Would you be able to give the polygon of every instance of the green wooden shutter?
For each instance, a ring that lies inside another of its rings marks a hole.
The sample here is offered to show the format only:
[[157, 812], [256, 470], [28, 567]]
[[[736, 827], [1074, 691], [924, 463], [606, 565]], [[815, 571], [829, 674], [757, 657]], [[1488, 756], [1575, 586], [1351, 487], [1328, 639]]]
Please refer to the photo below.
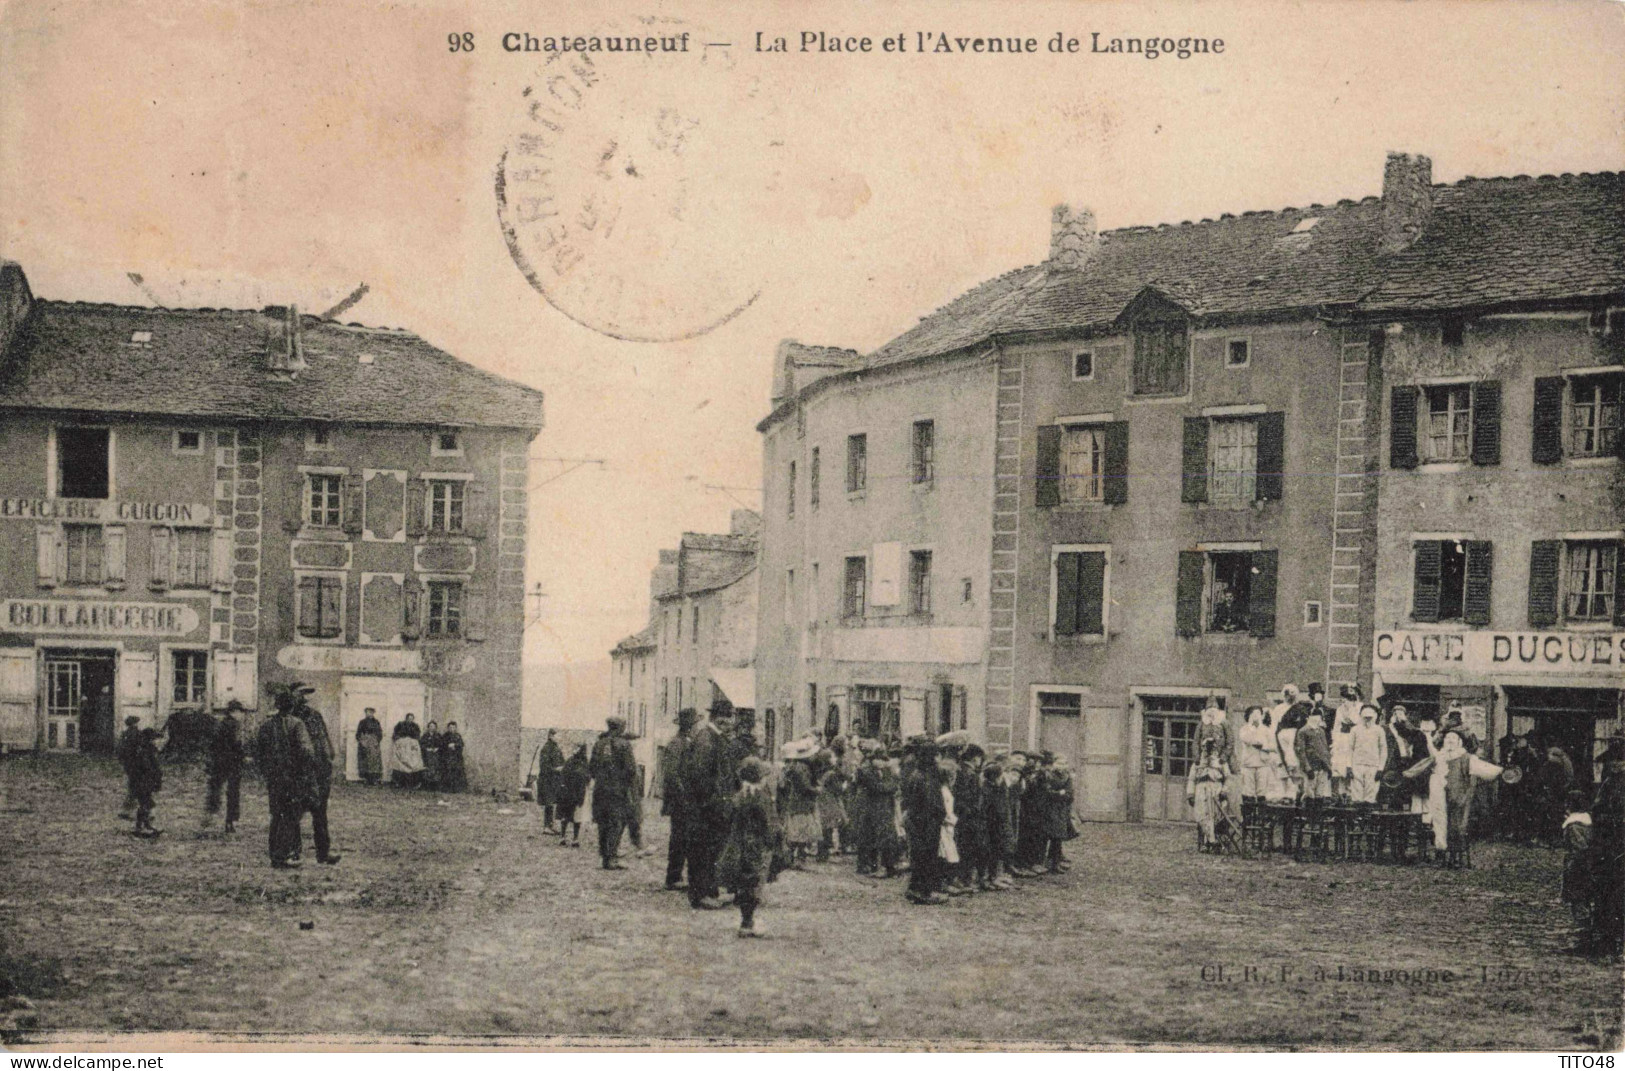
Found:
[[1207, 501], [1209, 420], [1205, 417], [1186, 417], [1183, 424], [1181, 501], [1185, 503], [1201, 503]]
[[1105, 425], [1103, 501], [1111, 505], [1124, 504], [1128, 501], [1128, 456], [1129, 424], [1125, 420]]
[[1531, 545], [1528, 603], [1528, 623], [1533, 628], [1546, 628], [1555, 625], [1559, 619], [1560, 572], [1563, 547], [1563, 540], [1534, 540]]
[[1501, 385], [1499, 380], [1485, 380], [1474, 384], [1472, 391], [1472, 462], [1477, 465], [1499, 465], [1501, 458]]
[[1256, 637], [1271, 637], [1276, 634], [1278, 557], [1278, 550], [1255, 550], [1251, 556], [1252, 573], [1249, 594], [1249, 633]]
[[1045, 425], [1037, 427], [1036, 484], [1036, 504], [1040, 507], [1051, 507], [1059, 505], [1061, 496], [1060, 479], [1060, 456], [1063, 429], [1057, 425]]
[[1418, 450], [1418, 389], [1412, 386], [1396, 386], [1392, 389], [1390, 403], [1390, 467], [1396, 469], [1415, 469], [1419, 463]]
[[1562, 435], [1563, 405], [1566, 386], [1564, 376], [1537, 377], [1534, 382], [1534, 394], [1531, 459], [1537, 464], [1552, 464], [1562, 460]]
[[1482, 540], [1468, 540], [1465, 545], [1466, 552], [1464, 620], [1468, 625], [1487, 626], [1491, 620], [1491, 598], [1493, 567], [1493, 547], [1491, 542]]
[[1201, 630], [1202, 591], [1204, 575], [1205, 553], [1198, 551], [1179, 551], [1176, 596], [1176, 634], [1186, 637], [1199, 635]]
[[1055, 636], [1073, 635], [1079, 632], [1078, 609], [1080, 555], [1075, 552], [1061, 552], [1056, 555], [1056, 609], [1054, 626]]
[[1104, 634], [1104, 588], [1106, 557], [1102, 552], [1078, 553], [1076, 630], [1079, 634], [1100, 635]]
[[1258, 417], [1257, 432], [1255, 496], [1258, 501], [1280, 500], [1283, 496], [1285, 459], [1284, 454], [1285, 412], [1267, 412]]
[[1412, 620], [1419, 622], [1435, 622], [1439, 620], [1440, 608], [1442, 557], [1442, 544], [1434, 540], [1413, 542], [1413, 597]]

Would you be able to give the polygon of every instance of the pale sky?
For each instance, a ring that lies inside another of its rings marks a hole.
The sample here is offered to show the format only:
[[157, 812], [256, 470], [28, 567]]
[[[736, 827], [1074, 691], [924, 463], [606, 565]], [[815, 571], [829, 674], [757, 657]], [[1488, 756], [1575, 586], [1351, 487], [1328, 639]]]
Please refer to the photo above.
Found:
[[[870, 350], [974, 283], [1046, 255], [1050, 206], [1061, 201], [1093, 207], [1103, 229], [1376, 195], [1387, 149], [1430, 154], [1436, 179], [1625, 168], [1625, 5], [1593, 2], [1037, 3], [719, 5], [664, 3], [590, 16], [576, 4], [42, 2], [0, 1], [0, 255], [22, 262], [40, 297], [146, 303], [124, 273], [138, 271], [159, 302], [180, 307], [296, 303], [319, 312], [365, 281], [372, 292], [343, 319], [408, 328], [467, 361], [545, 390], [549, 425], [533, 447], [535, 456], [605, 459], [538, 488], [533, 499], [530, 574], [549, 594], [527, 650], [532, 661], [592, 661], [644, 622], [649, 568], [683, 530], [725, 530], [730, 508], [759, 505], [760, 443], [753, 425], [767, 412], [772, 352], [781, 338]], [[639, 321], [686, 323], [732, 292], [756, 300], [727, 324], [687, 342], [636, 343], [603, 336], [555, 310], [519, 273], [499, 229], [493, 183], [496, 161], [524, 128], [525, 86], [544, 86], [540, 56], [503, 54], [500, 35], [671, 33], [689, 29], [694, 52], [674, 59], [600, 55], [591, 107], [572, 118], [561, 189], [592, 190], [595, 152], [657, 193], [627, 214], [629, 237], [581, 264], [568, 300], [605, 310], [637, 292]], [[1038, 37], [1037, 56], [882, 54], [880, 38], [917, 32]], [[1184, 60], [1089, 55], [1090, 35], [1205, 36], [1225, 39], [1225, 54]], [[754, 53], [755, 32], [797, 40], [800, 30], [872, 36], [877, 51], [863, 55]], [[1078, 54], [1053, 56], [1044, 47], [1058, 30], [1083, 40]], [[448, 52], [452, 31], [475, 34], [473, 53]], [[687, 140], [682, 152], [653, 148], [676, 129]], [[702, 52], [700, 41], [733, 43], [728, 55]], [[533, 485], [563, 471], [541, 460]]]

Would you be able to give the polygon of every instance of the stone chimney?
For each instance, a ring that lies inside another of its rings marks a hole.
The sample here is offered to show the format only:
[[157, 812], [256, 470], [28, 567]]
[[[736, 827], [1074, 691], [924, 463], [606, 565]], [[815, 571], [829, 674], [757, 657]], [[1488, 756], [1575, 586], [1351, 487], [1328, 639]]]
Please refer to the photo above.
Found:
[[1417, 241], [1425, 229], [1432, 212], [1431, 160], [1426, 155], [1391, 152], [1387, 154], [1382, 190], [1382, 213], [1380, 251], [1385, 254], [1397, 253], [1410, 247]]
[[294, 372], [308, 367], [304, 358], [302, 346], [302, 322], [296, 305], [291, 304], [285, 307], [268, 306], [263, 312], [266, 330], [265, 354], [268, 369], [281, 372]]
[[10, 345], [32, 307], [33, 296], [22, 267], [17, 262], [5, 261], [0, 263], [0, 367], [4, 367]]
[[1083, 270], [1091, 260], [1100, 246], [1094, 213], [1089, 208], [1076, 208], [1063, 204], [1054, 206], [1052, 213], [1052, 228], [1049, 263], [1052, 267], [1064, 270]]

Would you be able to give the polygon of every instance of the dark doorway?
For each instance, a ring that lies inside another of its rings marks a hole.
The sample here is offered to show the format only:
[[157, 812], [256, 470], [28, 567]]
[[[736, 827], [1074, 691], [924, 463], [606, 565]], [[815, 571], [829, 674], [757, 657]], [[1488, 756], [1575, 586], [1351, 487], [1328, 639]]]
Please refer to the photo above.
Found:
[[113, 653], [65, 649], [48, 649], [42, 653], [45, 678], [46, 747], [50, 750], [73, 750], [106, 753], [113, 751], [116, 740], [116, 702], [114, 658]]

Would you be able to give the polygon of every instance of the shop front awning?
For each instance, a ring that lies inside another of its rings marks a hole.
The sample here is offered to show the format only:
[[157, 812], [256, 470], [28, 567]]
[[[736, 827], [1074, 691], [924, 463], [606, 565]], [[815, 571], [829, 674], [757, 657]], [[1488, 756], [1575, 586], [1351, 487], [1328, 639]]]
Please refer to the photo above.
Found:
[[754, 689], [754, 669], [750, 667], [737, 668], [731, 667], [712, 667], [709, 671], [710, 678], [717, 687], [736, 708], [755, 708]]

